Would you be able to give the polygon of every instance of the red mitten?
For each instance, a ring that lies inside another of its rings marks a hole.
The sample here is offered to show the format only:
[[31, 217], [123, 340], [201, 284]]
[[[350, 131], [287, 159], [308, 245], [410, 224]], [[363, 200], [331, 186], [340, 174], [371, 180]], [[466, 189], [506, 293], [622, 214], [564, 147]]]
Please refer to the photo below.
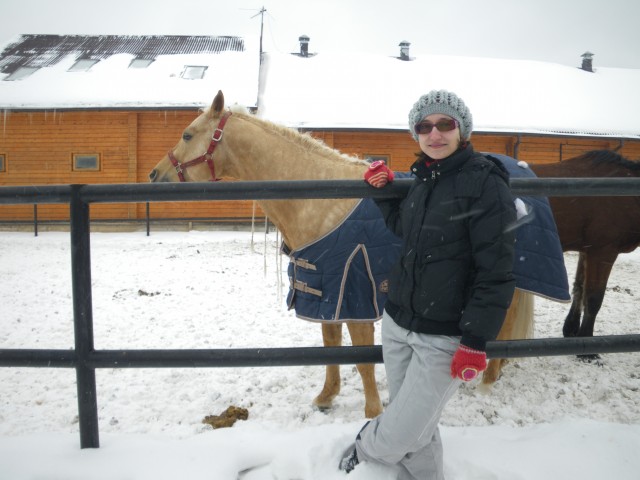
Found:
[[371, 185], [377, 188], [380, 188], [393, 181], [395, 173], [386, 166], [385, 161], [379, 160], [378, 161], [372, 162], [364, 175], [364, 180]]
[[468, 381], [472, 380], [480, 373], [485, 370], [487, 365], [486, 360], [486, 352], [472, 349], [464, 345], [459, 345], [459, 346], [453, 357], [451, 365], [451, 374], [452, 378], [458, 378], [464, 381]]

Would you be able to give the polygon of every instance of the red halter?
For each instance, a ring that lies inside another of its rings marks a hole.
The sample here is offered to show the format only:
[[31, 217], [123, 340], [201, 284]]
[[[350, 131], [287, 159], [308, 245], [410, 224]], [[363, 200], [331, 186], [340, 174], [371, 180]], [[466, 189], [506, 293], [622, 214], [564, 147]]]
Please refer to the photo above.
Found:
[[201, 163], [206, 162], [211, 172], [212, 177], [210, 181], [218, 181], [215, 174], [215, 168], [213, 160], [213, 152], [222, 138], [223, 130], [227, 120], [231, 116], [231, 112], [225, 112], [220, 121], [212, 136], [210, 144], [207, 151], [201, 156], [182, 164], [177, 160], [171, 150], [168, 152], [168, 156], [171, 162], [174, 167], [181, 182], [186, 182], [183, 172], [187, 168]]

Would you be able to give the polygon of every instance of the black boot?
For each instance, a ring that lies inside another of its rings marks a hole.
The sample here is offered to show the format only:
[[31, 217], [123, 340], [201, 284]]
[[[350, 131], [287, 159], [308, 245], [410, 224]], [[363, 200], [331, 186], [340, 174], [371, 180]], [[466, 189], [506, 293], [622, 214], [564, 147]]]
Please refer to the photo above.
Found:
[[351, 472], [359, 463], [359, 462], [356, 450], [354, 446], [352, 449], [347, 451], [348, 454], [341, 460], [339, 465], [339, 469], [346, 472], [347, 474]]

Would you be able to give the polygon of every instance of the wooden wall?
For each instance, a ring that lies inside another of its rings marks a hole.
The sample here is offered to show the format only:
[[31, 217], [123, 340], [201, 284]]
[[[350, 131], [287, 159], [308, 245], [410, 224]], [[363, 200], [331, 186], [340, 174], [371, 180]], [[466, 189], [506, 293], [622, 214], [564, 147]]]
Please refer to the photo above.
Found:
[[[196, 109], [180, 110], [90, 110], [66, 111], [6, 111], [0, 135], [0, 154], [5, 156], [5, 171], [0, 173], [0, 185], [91, 184], [98, 184], [147, 182], [147, 174], [178, 140], [183, 130], [199, 113]], [[586, 137], [569, 137], [475, 133], [472, 138], [475, 150], [507, 154], [532, 163], [557, 162], [594, 149], [616, 149], [627, 158], [640, 160], [640, 140], [626, 140]], [[396, 170], [407, 170], [414, 160], [417, 146], [408, 132], [387, 131], [324, 130], [308, 132], [334, 148], [364, 158], [370, 155], [387, 155], [391, 167]], [[199, 202], [173, 202], [151, 203], [151, 218], [214, 218], [222, 220], [252, 217], [254, 201]], [[101, 204], [91, 206], [91, 219], [128, 220], [145, 219], [146, 204]], [[0, 221], [32, 221], [34, 208], [30, 205], [1, 205]], [[73, 154], [99, 154], [101, 170], [81, 172], [72, 170]], [[68, 220], [68, 205], [39, 205], [38, 220]]]

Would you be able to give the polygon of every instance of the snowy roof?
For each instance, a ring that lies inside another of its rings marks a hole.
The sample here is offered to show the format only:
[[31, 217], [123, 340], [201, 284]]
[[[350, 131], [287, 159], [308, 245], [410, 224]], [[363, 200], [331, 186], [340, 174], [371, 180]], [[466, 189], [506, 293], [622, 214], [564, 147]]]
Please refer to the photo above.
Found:
[[328, 127], [337, 128], [408, 129], [407, 116], [414, 102], [423, 94], [432, 89], [445, 89], [457, 93], [470, 108], [474, 119], [474, 131], [577, 135], [585, 136], [598, 135], [640, 138], [640, 69], [598, 68], [593, 72], [558, 64], [533, 61], [427, 55], [418, 55], [410, 61], [372, 55], [319, 55], [309, 58], [286, 55], [269, 55], [264, 66], [268, 82], [261, 98], [261, 114], [272, 120], [298, 127], [313, 128]]
[[[407, 130], [407, 113], [419, 96], [432, 89], [442, 88], [456, 92], [469, 105], [474, 117], [474, 132], [523, 133], [640, 138], [640, 90], [640, 69], [598, 68], [596, 59], [593, 72], [553, 63], [473, 57], [440, 56], [413, 52], [410, 61], [380, 55], [319, 53], [306, 57], [284, 53], [266, 53], [260, 66], [257, 41], [230, 37], [146, 36], [76, 36], [24, 35], [8, 45], [0, 55], [0, 109], [129, 108], [171, 108], [208, 106], [218, 90], [223, 90], [227, 104], [237, 103], [250, 107], [259, 106], [258, 113], [264, 118], [296, 128], [361, 129]], [[16, 66], [39, 67], [23, 78], [8, 81]], [[86, 71], [70, 71], [78, 59], [100, 60]], [[27, 41], [36, 46], [38, 40], [49, 40], [49, 48], [37, 50], [15, 47]], [[134, 59], [150, 57], [156, 59], [145, 68], [131, 68]], [[202, 78], [189, 77], [187, 66], [201, 67]]]
[[[248, 106], [255, 106], [257, 99], [259, 71], [259, 51], [250, 41], [237, 37], [203, 36], [92, 36], [22, 35], [7, 45], [0, 55], [0, 108], [9, 109], [121, 108], [200, 107], [209, 104], [218, 89], [222, 89], [238, 102]], [[86, 63], [78, 65], [78, 60]]]

